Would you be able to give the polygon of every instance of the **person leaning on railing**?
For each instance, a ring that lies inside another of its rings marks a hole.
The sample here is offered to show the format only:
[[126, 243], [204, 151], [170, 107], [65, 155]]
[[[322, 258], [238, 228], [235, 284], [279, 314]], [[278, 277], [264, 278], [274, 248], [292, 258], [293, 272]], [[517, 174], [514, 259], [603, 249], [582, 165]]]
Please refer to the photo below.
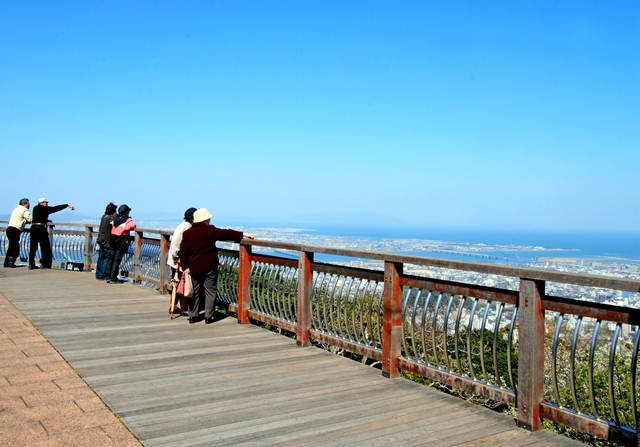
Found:
[[41, 251], [41, 262], [42, 268], [50, 269], [52, 265], [52, 261], [53, 257], [48, 233], [47, 226], [49, 215], [60, 211], [68, 207], [72, 210], [76, 208], [71, 204], [63, 204], [52, 207], [48, 207], [48, 200], [45, 198], [40, 198], [37, 205], [33, 208], [33, 219], [30, 232], [29, 269], [35, 269], [39, 268], [35, 264], [35, 256], [39, 243]]
[[18, 258], [20, 249], [19, 244], [19, 240], [24, 229], [25, 223], [32, 223], [32, 217], [29, 212], [30, 204], [28, 198], [24, 198], [19, 201], [19, 205], [14, 209], [10, 217], [6, 232], [6, 236], [9, 242], [4, 262], [4, 267], [15, 268], [15, 262]]
[[[182, 276], [182, 268], [179, 268], [178, 262], [179, 260], [179, 250], [184, 231], [192, 227], [195, 212], [197, 209], [193, 207], [186, 209], [184, 216], [184, 220], [174, 231], [171, 241], [167, 258], [167, 263], [171, 269], [171, 277], [174, 278], [177, 270], [179, 281]], [[187, 315], [187, 299], [181, 294], [177, 294], [177, 298], [180, 298], [180, 315]]]
[[188, 302], [189, 316], [189, 323], [194, 323], [200, 320], [200, 313], [204, 297], [205, 323], [209, 324], [213, 322], [214, 306], [217, 294], [218, 254], [216, 244], [217, 240], [239, 242], [244, 238], [254, 239], [255, 234], [245, 234], [240, 231], [218, 228], [210, 224], [211, 215], [206, 208], [201, 208], [194, 212], [192, 227], [184, 232], [179, 252], [180, 264], [185, 272], [188, 268], [192, 279], [193, 289], [193, 296]]
[[95, 275], [97, 280], [106, 280], [106, 267], [109, 255], [110, 239], [114, 216], [116, 215], [117, 206], [111, 202], [106, 206], [105, 213], [101, 219], [97, 241], [99, 249]]
[[117, 277], [120, 269], [120, 264], [125, 253], [127, 252], [129, 244], [129, 237], [130, 231], [136, 228], [135, 222], [131, 219], [129, 215], [131, 208], [124, 204], [118, 208], [118, 215], [114, 217], [111, 231], [110, 240], [109, 257], [107, 262], [106, 273], [107, 283], [112, 284], [119, 284], [124, 282]]

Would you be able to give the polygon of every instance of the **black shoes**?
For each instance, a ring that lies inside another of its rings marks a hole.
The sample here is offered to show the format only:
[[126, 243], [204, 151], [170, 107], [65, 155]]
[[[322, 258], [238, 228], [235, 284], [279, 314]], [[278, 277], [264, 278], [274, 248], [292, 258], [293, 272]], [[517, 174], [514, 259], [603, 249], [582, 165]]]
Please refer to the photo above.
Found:
[[214, 322], [214, 318], [212, 317], [210, 318], [205, 318], [205, 324], [210, 324]]
[[195, 317], [189, 317], [189, 324], [193, 324], [203, 320], [204, 319], [202, 315]]
[[4, 267], [9, 268], [14, 268], [15, 266], [14, 259], [13, 257], [9, 257], [7, 261], [4, 266]]
[[30, 264], [28, 268], [29, 270], [33, 270], [41, 268], [39, 267], [34, 264]]

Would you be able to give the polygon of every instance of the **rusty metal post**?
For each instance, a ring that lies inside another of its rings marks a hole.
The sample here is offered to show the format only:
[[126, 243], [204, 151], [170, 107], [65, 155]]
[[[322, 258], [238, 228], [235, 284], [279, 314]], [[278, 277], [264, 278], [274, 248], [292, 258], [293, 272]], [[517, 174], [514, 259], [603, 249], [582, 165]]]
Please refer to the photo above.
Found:
[[250, 307], [250, 280], [251, 264], [250, 257], [252, 247], [249, 245], [240, 244], [239, 249], [239, 261], [238, 284], [238, 324], [249, 324], [248, 311]]
[[382, 372], [384, 377], [391, 378], [395, 378], [399, 376], [398, 359], [401, 353], [401, 347], [403, 327], [402, 318], [402, 289], [400, 283], [400, 277], [403, 271], [403, 264], [385, 261], [384, 272], [384, 291], [382, 345]]
[[84, 265], [83, 270], [90, 273], [92, 264], [92, 238], [93, 226], [85, 226], [84, 245]]
[[544, 312], [542, 308], [542, 298], [545, 293], [545, 282], [538, 280], [521, 279], [518, 307], [519, 318], [518, 339], [518, 350], [517, 423], [519, 427], [532, 431], [538, 430], [542, 428], [541, 410], [540, 405], [543, 401], [544, 381], [544, 339], [545, 331]]
[[139, 284], [142, 280], [142, 273], [141, 269], [142, 259], [142, 253], [143, 233], [139, 231], [134, 231], [134, 249], [133, 278], [134, 283]]
[[170, 278], [167, 261], [168, 261], [168, 255], [170, 244], [170, 240], [168, 235], [160, 233], [160, 244], [159, 267], [159, 289], [162, 294], [167, 293], [168, 278]]
[[312, 283], [313, 277], [312, 264], [314, 256], [314, 252], [307, 252], [299, 251], [298, 272], [298, 287], [297, 320], [297, 325], [296, 342], [298, 346], [308, 346], [310, 343], [309, 331], [311, 327], [312, 315], [312, 306], [311, 302], [312, 296]]

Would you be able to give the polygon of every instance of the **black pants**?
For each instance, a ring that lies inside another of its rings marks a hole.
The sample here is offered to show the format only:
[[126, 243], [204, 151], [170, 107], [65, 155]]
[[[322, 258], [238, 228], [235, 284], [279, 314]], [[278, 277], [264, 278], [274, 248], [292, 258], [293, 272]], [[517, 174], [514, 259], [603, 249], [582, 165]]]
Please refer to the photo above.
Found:
[[214, 314], [214, 307], [217, 294], [217, 280], [218, 276], [217, 269], [213, 269], [206, 272], [194, 275], [191, 276], [193, 287], [193, 297], [189, 299], [189, 318], [197, 317], [202, 309], [203, 299], [204, 299], [205, 318], [212, 318]]
[[29, 261], [29, 265], [35, 265], [35, 256], [38, 249], [38, 244], [40, 245], [41, 257], [41, 263], [43, 268], [51, 268], [52, 262], [52, 252], [48, 233], [46, 225], [32, 225], [30, 232], [30, 242]]
[[123, 245], [121, 246], [111, 246], [109, 249], [109, 256], [107, 262], [105, 274], [105, 278], [110, 281], [117, 281], [121, 262], [124, 255], [128, 249], [128, 245]]
[[20, 237], [22, 232], [17, 228], [10, 226], [8, 226], [6, 230], [6, 236], [8, 240], [8, 246], [4, 261], [4, 266], [7, 266], [9, 262], [9, 258], [12, 258], [13, 263], [17, 261], [20, 255], [20, 247], [19, 243]]

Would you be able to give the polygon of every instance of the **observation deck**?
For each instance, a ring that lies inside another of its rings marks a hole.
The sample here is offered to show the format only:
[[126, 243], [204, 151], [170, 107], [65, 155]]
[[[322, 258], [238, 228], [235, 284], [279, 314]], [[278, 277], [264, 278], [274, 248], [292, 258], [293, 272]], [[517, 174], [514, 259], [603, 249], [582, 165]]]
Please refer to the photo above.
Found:
[[[582, 432], [630, 446], [638, 445], [637, 381], [640, 310], [551, 295], [553, 283], [640, 292], [640, 281], [495, 265], [260, 241], [243, 241], [238, 250], [220, 249], [219, 305], [230, 314], [211, 325], [188, 325], [185, 318], [169, 319], [166, 289], [168, 281], [166, 258], [171, 232], [137, 229], [131, 254], [122, 267], [134, 284], [107, 285], [82, 272], [48, 270], [2, 269], [0, 291], [29, 319], [145, 445], [384, 445], [433, 445], [571, 445], [575, 442], [542, 429], [543, 420], [553, 421]], [[52, 230], [54, 255], [83, 265], [88, 272], [95, 261], [95, 232], [90, 225], [80, 230]], [[410, 275], [404, 271], [409, 264], [517, 278], [517, 290]], [[379, 260], [380, 270], [317, 262], [316, 253]], [[511, 408], [511, 417], [465, 401], [478, 399], [500, 408]], [[258, 251], [260, 247], [294, 255], [288, 258]], [[404, 379], [401, 374], [432, 383], [432, 388]], [[446, 385], [451, 395], [432, 389]], [[352, 360], [326, 352], [339, 352]], [[0, 256], [4, 244], [0, 233]]]
[[[286, 445], [309, 446], [346, 445], [493, 445], [570, 446], [578, 443], [547, 431], [530, 432], [517, 427], [512, 418], [404, 379], [387, 380], [375, 369], [313, 347], [298, 347], [294, 340], [252, 325], [240, 325], [230, 316], [209, 325], [202, 323], [189, 325], [184, 317], [169, 319], [167, 296], [160, 296], [153, 289], [129, 284], [110, 285], [95, 280], [91, 274], [53, 270], [30, 271], [22, 268], [0, 270], [0, 294], [13, 303], [36, 327], [137, 438], [146, 446], [197, 446]], [[73, 422], [80, 416], [90, 416], [96, 410], [86, 409], [61, 418], [67, 425], [48, 415], [42, 422], [48, 430], [23, 445], [44, 445], [71, 433], [78, 445], [99, 445]], [[30, 406], [19, 414], [23, 416], [44, 407], [34, 403], [34, 395], [45, 401], [53, 392], [32, 381], [32, 393], [21, 387]], [[0, 416], [6, 425], [11, 415], [11, 409]], [[19, 374], [13, 373], [7, 380], [15, 384]], [[126, 445], [121, 438], [107, 445]], [[87, 422], [99, 429], [102, 420]], [[7, 391], [13, 386], [2, 384], [0, 392]], [[0, 430], [0, 442], [11, 441], [5, 438]], [[33, 420], [21, 419], [25, 427]], [[39, 361], [31, 350], [33, 364]]]

